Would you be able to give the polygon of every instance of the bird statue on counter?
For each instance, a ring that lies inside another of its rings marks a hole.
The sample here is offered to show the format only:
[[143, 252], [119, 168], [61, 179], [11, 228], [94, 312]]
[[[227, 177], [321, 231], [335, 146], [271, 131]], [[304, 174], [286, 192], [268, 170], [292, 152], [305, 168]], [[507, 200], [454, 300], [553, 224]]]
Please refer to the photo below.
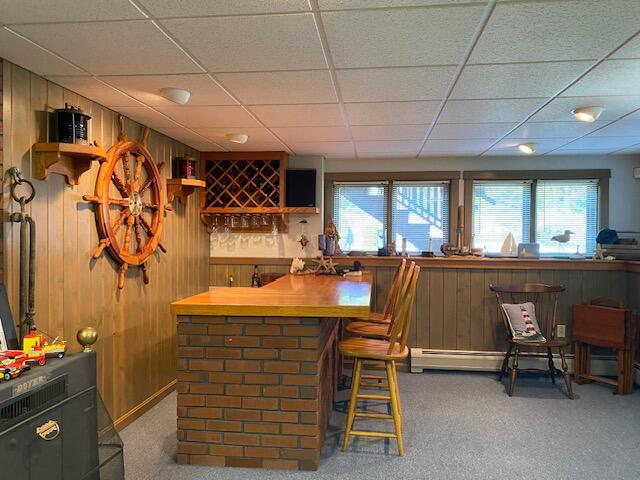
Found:
[[560, 243], [567, 243], [571, 240], [571, 235], [575, 233], [569, 230], [565, 230], [563, 234], [557, 235], [552, 237], [551, 240], [556, 241]]

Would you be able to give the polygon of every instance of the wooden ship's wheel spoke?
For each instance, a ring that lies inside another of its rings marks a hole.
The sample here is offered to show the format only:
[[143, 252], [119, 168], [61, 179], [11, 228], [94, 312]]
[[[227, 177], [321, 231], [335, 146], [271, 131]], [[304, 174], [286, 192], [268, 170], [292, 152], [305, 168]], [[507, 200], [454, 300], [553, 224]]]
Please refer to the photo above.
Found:
[[122, 196], [123, 198], [127, 198], [130, 194], [128, 189], [118, 174], [114, 171], [111, 178], [114, 185], [119, 192]]

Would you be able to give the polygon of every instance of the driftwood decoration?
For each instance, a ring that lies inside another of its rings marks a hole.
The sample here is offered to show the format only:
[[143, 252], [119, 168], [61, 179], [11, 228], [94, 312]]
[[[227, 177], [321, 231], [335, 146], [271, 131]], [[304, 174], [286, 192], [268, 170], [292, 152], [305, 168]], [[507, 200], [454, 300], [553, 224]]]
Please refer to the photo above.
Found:
[[166, 254], [166, 250], [160, 242], [165, 210], [172, 210], [171, 205], [165, 205], [162, 200], [162, 187], [160, 171], [165, 164], [156, 165], [147, 147], [149, 129], [145, 127], [141, 142], [136, 142], [129, 139], [124, 131], [124, 117], [120, 114], [118, 121], [120, 130], [117, 143], [110, 148], [101, 164], [98, 176], [94, 195], [83, 195], [84, 200], [95, 204], [97, 228], [100, 240], [98, 246], [93, 254], [93, 258], [98, 258], [105, 249], [120, 266], [117, 286], [121, 290], [124, 286], [125, 273], [130, 266], [141, 267], [144, 283], [149, 284], [149, 278], [146, 263], [157, 247]]

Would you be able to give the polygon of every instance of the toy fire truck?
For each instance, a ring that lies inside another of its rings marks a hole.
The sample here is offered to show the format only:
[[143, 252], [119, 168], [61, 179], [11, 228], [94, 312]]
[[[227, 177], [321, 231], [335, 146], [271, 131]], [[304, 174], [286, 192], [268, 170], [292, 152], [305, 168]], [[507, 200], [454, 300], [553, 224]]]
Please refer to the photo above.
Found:
[[19, 351], [6, 351], [0, 352], [0, 370], [1, 378], [6, 381], [10, 380], [19, 376], [21, 373], [30, 368], [26, 364], [26, 355]]
[[[40, 332], [34, 327], [32, 327], [29, 333], [24, 336], [23, 341], [23, 351], [28, 357], [31, 353], [35, 359], [38, 358], [42, 355], [46, 358], [47, 357], [55, 356], [62, 359], [65, 355], [67, 347], [66, 342], [58, 337], [49, 342], [48, 337]], [[44, 363], [37, 362], [41, 365], [45, 364]]]

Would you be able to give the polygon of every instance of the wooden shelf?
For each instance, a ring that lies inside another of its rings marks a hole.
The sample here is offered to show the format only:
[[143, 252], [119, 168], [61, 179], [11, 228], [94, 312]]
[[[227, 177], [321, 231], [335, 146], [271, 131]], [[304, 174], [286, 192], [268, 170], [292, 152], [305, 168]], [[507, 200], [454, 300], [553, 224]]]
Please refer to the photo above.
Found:
[[282, 209], [282, 213], [295, 214], [318, 214], [319, 212], [319, 207], [285, 207]]
[[86, 145], [66, 143], [36, 143], [34, 146], [34, 178], [41, 180], [45, 180], [49, 174], [56, 173], [65, 176], [69, 185], [78, 185], [80, 176], [91, 168], [91, 162], [97, 160], [102, 161], [106, 159], [106, 154], [102, 148], [91, 145]]
[[196, 179], [173, 178], [171, 179], [167, 179], [167, 199], [170, 204], [176, 197], [182, 204], [186, 205], [187, 197], [193, 193], [196, 188], [203, 188], [207, 185], [204, 181]]

